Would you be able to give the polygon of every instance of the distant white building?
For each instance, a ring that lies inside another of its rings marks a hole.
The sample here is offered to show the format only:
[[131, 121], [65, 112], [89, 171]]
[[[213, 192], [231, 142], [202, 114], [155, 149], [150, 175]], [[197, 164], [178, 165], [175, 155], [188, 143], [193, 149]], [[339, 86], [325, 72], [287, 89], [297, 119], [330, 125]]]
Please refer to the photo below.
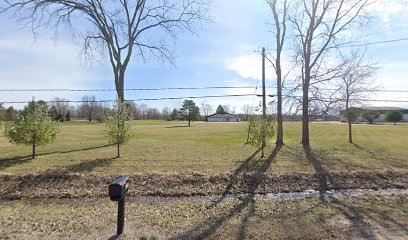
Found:
[[241, 120], [241, 118], [235, 115], [230, 114], [226, 113], [228, 114], [214, 114], [207, 117], [207, 122], [240, 122]]
[[[363, 107], [365, 108], [361, 108], [361, 110], [373, 110], [378, 112], [379, 113], [379, 117], [374, 120], [374, 122], [385, 122], [385, 116], [388, 111], [399, 111], [402, 113], [403, 117], [404, 118], [400, 121], [407, 122], [408, 122], [408, 109], [404, 108], [394, 107]], [[358, 121], [360, 122], [364, 122], [366, 121], [363, 117], [359, 117]], [[342, 116], [341, 115], [341, 120], [342, 122], [346, 122], [346, 119]]]

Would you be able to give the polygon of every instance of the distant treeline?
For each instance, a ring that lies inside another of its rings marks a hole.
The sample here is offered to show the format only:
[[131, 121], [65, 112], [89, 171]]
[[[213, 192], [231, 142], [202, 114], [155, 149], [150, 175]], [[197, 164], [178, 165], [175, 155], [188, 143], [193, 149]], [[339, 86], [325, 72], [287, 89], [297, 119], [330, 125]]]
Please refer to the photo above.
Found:
[[[111, 109], [110, 104], [101, 102], [94, 96], [82, 96], [82, 102], [78, 105], [72, 105], [61, 98], [53, 98], [50, 102], [41, 101], [37, 101], [46, 107], [52, 120], [58, 121], [83, 120], [103, 122], [106, 115]], [[180, 119], [180, 108], [172, 108], [165, 106], [161, 109], [151, 107], [144, 103], [139, 104], [132, 102], [127, 102], [131, 115], [132, 120], [168, 120], [168, 121]], [[228, 105], [220, 105], [216, 108], [207, 103], [202, 103], [199, 109], [201, 114], [200, 119], [205, 122], [208, 116], [215, 113], [228, 113], [236, 115], [241, 118], [242, 121], [247, 121], [249, 116], [257, 113], [255, 109], [245, 104], [242, 108], [243, 113], [236, 113], [236, 107]], [[23, 112], [23, 110], [18, 110], [11, 106], [7, 108], [3, 107], [0, 103], [0, 120], [6, 121], [10, 121]], [[339, 116], [325, 115], [310, 115], [310, 119], [313, 121], [319, 120], [328, 121], [335, 121], [339, 120]], [[284, 121], [302, 121], [302, 115], [292, 114], [290, 115], [284, 115]]]

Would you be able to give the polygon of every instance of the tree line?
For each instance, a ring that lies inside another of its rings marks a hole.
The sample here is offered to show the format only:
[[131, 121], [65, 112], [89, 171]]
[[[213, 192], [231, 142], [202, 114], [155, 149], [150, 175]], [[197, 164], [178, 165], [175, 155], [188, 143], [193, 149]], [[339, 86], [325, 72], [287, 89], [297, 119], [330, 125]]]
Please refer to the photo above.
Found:
[[[170, 113], [170, 108], [165, 107], [162, 112], [154, 108], [149, 108], [144, 104], [138, 105], [132, 102], [115, 101], [112, 107], [104, 106], [96, 100], [96, 96], [84, 96], [83, 101], [78, 107], [70, 106], [63, 98], [54, 98], [49, 105], [44, 101], [30, 101], [21, 111], [17, 111], [12, 107], [5, 109], [0, 104], [0, 109], [1, 117], [7, 117], [4, 130], [4, 134], [11, 143], [29, 145], [32, 147], [32, 158], [35, 159], [37, 147], [43, 145], [53, 142], [60, 131], [61, 126], [58, 122], [71, 121], [71, 112], [75, 112], [86, 115], [89, 122], [94, 119], [105, 123], [105, 133], [109, 144], [116, 145], [117, 149], [117, 157], [120, 158], [120, 147], [129, 141], [133, 135], [130, 120], [143, 117], [143, 119], [156, 119], [163, 118], [167, 120], [187, 120], [190, 127], [192, 121], [201, 120], [200, 110], [193, 100], [184, 100], [182, 106], [178, 109], [174, 108]], [[223, 106], [219, 105], [216, 113], [225, 114], [226, 112]], [[203, 106], [210, 106], [204, 102]]]

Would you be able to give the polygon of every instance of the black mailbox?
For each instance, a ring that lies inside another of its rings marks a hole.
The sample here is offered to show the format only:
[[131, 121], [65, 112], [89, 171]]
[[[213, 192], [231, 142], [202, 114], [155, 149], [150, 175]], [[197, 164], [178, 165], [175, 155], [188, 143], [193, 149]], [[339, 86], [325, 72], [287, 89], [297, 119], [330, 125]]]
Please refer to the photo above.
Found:
[[129, 185], [130, 182], [128, 177], [126, 177], [122, 176], [115, 179], [109, 186], [109, 196], [112, 201], [118, 201], [118, 207], [117, 228], [117, 234], [118, 236], [122, 234], [124, 229], [125, 213], [125, 198], [128, 191]]
[[129, 178], [127, 177], [118, 177], [120, 178], [116, 178], [109, 186], [109, 196], [111, 200], [115, 201], [119, 201], [123, 199], [126, 195], [128, 191], [129, 185]]

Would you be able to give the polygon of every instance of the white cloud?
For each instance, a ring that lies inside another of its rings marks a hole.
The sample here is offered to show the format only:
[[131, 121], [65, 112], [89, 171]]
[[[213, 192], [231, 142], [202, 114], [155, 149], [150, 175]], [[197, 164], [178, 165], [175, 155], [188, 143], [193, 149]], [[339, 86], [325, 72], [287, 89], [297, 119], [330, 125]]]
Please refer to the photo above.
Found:
[[373, 3], [367, 8], [367, 12], [372, 13], [377, 16], [380, 17], [383, 22], [387, 24], [393, 19], [391, 18], [399, 18], [403, 19], [408, 16], [408, 0], [378, 0]]
[[[262, 80], [262, 59], [260, 54], [255, 53], [248, 55], [243, 55], [238, 57], [226, 59], [225, 64], [226, 68], [234, 71], [239, 74], [243, 78], [247, 79]], [[265, 59], [266, 76], [266, 80], [270, 80], [275, 79], [273, 66]]]

